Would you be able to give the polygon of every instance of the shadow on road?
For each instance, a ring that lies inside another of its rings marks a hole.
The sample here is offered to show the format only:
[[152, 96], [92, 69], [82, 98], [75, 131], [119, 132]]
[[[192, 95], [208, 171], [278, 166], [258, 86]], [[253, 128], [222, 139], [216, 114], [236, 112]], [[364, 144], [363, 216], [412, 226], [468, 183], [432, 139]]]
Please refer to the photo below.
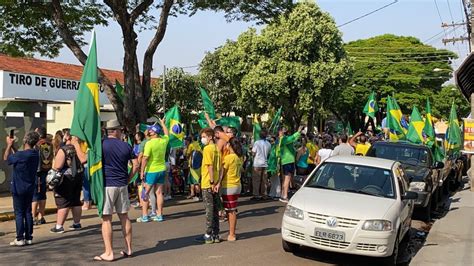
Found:
[[[194, 236], [189, 236], [178, 238], [164, 240], [160, 240], [156, 245], [156, 246], [146, 249], [135, 251], [134, 256], [138, 256], [151, 254], [159, 252], [180, 249], [185, 248], [193, 246], [205, 245], [194, 240], [202, 235], [192, 235]], [[267, 236], [280, 233], [280, 229], [276, 228], [268, 228], [258, 231], [245, 232], [237, 235], [240, 242], [244, 240], [259, 237]]]

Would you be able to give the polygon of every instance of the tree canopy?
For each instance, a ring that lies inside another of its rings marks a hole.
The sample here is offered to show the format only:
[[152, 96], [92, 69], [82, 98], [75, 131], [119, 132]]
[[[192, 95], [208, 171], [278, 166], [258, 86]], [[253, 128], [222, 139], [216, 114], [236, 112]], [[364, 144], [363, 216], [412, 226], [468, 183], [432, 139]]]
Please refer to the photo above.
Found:
[[241, 107], [253, 113], [261, 113], [283, 106], [283, 117], [291, 127], [297, 126], [304, 116], [310, 116], [316, 113], [319, 108], [331, 108], [331, 102], [336, 99], [347, 81], [352, 69], [344, 49], [341, 34], [337, 28], [332, 17], [320, 9], [316, 4], [304, 2], [296, 5], [291, 13], [281, 15], [274, 21], [257, 33], [256, 29], [250, 29], [240, 35], [236, 41], [228, 41], [214, 52], [207, 55], [203, 62], [201, 72], [208, 72], [214, 66], [204, 63], [214, 57], [218, 57], [219, 75], [218, 79], [211, 78], [211, 82], [222, 81], [233, 89], [236, 99], [236, 105]]
[[[116, 112], [119, 120], [129, 128], [133, 128], [137, 122], [146, 120], [148, 114], [147, 109], [147, 104], [151, 95], [151, 74], [153, 67], [153, 57], [158, 46], [162, 41], [165, 35], [169, 16], [187, 15], [191, 16], [202, 10], [210, 10], [223, 12], [228, 21], [237, 20], [254, 21], [258, 23], [268, 23], [281, 13], [289, 12], [293, 7], [293, 1], [254, 1], [250, 0], [236, 1], [186, 1], [164, 0], [157, 1], [149, 0], [118, 1], [114, 0], [94, 1], [66, 1], [53, 0], [49, 1], [19, 1], [3, 1], [0, 7], [0, 52], [15, 56], [31, 56], [36, 53], [52, 58], [58, 55], [61, 48], [66, 45], [81, 63], [85, 63], [87, 56], [82, 50], [84, 43], [84, 34], [99, 25], [107, 25], [112, 22], [117, 22], [122, 31], [124, 54], [123, 68], [125, 84], [124, 96], [121, 101], [114, 89], [113, 83], [100, 73], [100, 82], [105, 85], [106, 93]], [[140, 69], [137, 51], [138, 41], [138, 34], [144, 30], [150, 30], [156, 32], [148, 44], [142, 60], [143, 64]]]
[[[380, 107], [384, 108], [386, 95], [394, 95], [405, 114], [410, 112], [414, 105], [420, 107], [425, 105], [426, 97], [433, 98], [442, 91], [442, 85], [452, 77], [452, 68], [450, 64], [453, 59], [457, 58], [456, 54], [448, 50], [440, 49], [424, 44], [415, 37], [407, 37], [388, 34], [351, 42], [344, 46], [354, 65], [354, 72], [351, 82], [344, 89], [341, 99], [337, 105], [336, 112], [344, 119], [350, 120], [352, 125], [358, 125], [363, 118], [362, 109], [371, 91], [375, 91], [381, 103]], [[431, 101], [435, 107], [437, 102]]]

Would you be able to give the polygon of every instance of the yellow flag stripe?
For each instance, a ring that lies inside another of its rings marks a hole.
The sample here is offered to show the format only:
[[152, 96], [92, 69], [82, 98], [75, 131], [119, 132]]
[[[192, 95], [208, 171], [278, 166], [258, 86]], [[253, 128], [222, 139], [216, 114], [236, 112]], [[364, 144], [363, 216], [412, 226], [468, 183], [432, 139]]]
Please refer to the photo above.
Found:
[[94, 101], [94, 104], [98, 113], [100, 112], [99, 99], [99, 84], [97, 83], [87, 83], [86, 85], [90, 91]]
[[100, 160], [99, 162], [91, 166], [90, 167], [90, 171], [89, 169], [90, 176], [94, 176], [92, 175], [97, 171], [101, 170], [102, 168], [102, 163]]

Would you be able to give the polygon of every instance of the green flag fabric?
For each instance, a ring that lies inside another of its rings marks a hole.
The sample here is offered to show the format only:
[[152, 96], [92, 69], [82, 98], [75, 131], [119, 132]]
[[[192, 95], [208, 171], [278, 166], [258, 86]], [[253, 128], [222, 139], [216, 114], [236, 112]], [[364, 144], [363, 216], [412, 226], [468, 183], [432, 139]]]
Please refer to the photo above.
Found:
[[428, 98], [427, 97], [426, 108], [426, 115], [424, 127], [423, 131], [426, 137], [426, 145], [430, 147], [432, 147], [435, 143], [436, 145], [436, 137], [433, 124], [431, 109], [430, 102]]
[[387, 101], [387, 126], [389, 130], [389, 139], [393, 141], [397, 141], [400, 140], [405, 139], [405, 131], [402, 127], [401, 125], [401, 121], [402, 113], [399, 106], [398, 105], [394, 100], [392, 97], [388, 96]]
[[269, 128], [268, 128], [270, 133], [274, 135], [276, 134], [280, 125], [281, 114], [282, 112], [282, 108], [281, 106], [275, 114], [272, 120]]
[[204, 110], [209, 116], [212, 119], [216, 119], [216, 115], [214, 106], [211, 99], [208, 94], [204, 88], [200, 88], [201, 96], [203, 104]]
[[253, 121], [253, 140], [254, 142], [260, 140], [260, 133], [262, 129], [261, 126], [260, 122], [258, 120], [257, 115], [255, 115]]
[[97, 65], [97, 56], [95, 36], [95, 31], [93, 35], [89, 53], [86, 63], [84, 67], [77, 96], [71, 128], [71, 135], [76, 136], [85, 142], [88, 147], [88, 163], [89, 179], [92, 197], [97, 206], [99, 216], [102, 216], [104, 200], [104, 184], [102, 168], [102, 154], [101, 131], [100, 119], [99, 96], [98, 72]]
[[123, 87], [119, 82], [118, 80], [115, 80], [116, 84], [115, 85], [115, 89], [120, 99], [121, 100], [123, 101], [124, 92], [124, 88]]
[[216, 120], [216, 124], [222, 126], [232, 127], [236, 128], [239, 133], [241, 130], [240, 117], [236, 116], [232, 116], [230, 117], [221, 117], [220, 119]]
[[364, 113], [368, 116], [375, 118], [376, 113], [378, 110], [378, 106], [376, 100], [375, 92], [372, 92], [369, 96], [368, 100], [363, 110], [363, 114]]
[[176, 105], [173, 107], [165, 113], [165, 124], [169, 131], [169, 148], [182, 147], [183, 145], [184, 133], [182, 123], [181, 125], [181, 120], [178, 106]]
[[446, 154], [456, 154], [460, 152], [462, 145], [461, 133], [458, 119], [457, 118], [456, 109], [454, 103], [452, 105], [450, 114], [449, 119], [448, 128], [446, 134], [446, 146], [445, 144], [446, 150]]
[[406, 137], [407, 140], [413, 143], [419, 144], [423, 144], [424, 142], [423, 129], [425, 125], [425, 124], [416, 106], [414, 106], [411, 114], [409, 128]]

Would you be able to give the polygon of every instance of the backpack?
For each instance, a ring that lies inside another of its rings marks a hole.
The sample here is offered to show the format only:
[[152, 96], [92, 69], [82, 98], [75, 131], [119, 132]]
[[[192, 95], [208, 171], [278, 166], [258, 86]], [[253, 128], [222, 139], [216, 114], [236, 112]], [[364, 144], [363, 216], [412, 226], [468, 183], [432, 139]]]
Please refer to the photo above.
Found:
[[74, 179], [77, 177], [81, 177], [82, 180], [82, 175], [79, 175], [84, 172], [84, 168], [80, 161], [78, 157], [75, 149], [73, 145], [66, 145], [62, 147], [61, 148], [65, 154], [66, 160], [66, 161], [63, 167], [64, 174], [72, 179]]
[[191, 168], [196, 170], [197, 169], [201, 168], [203, 157], [202, 152], [197, 150], [194, 150], [191, 155]]
[[39, 154], [40, 156], [39, 171], [43, 172], [47, 172], [51, 170], [54, 157], [54, 153], [52, 144], [46, 141], [41, 141], [38, 145]]

